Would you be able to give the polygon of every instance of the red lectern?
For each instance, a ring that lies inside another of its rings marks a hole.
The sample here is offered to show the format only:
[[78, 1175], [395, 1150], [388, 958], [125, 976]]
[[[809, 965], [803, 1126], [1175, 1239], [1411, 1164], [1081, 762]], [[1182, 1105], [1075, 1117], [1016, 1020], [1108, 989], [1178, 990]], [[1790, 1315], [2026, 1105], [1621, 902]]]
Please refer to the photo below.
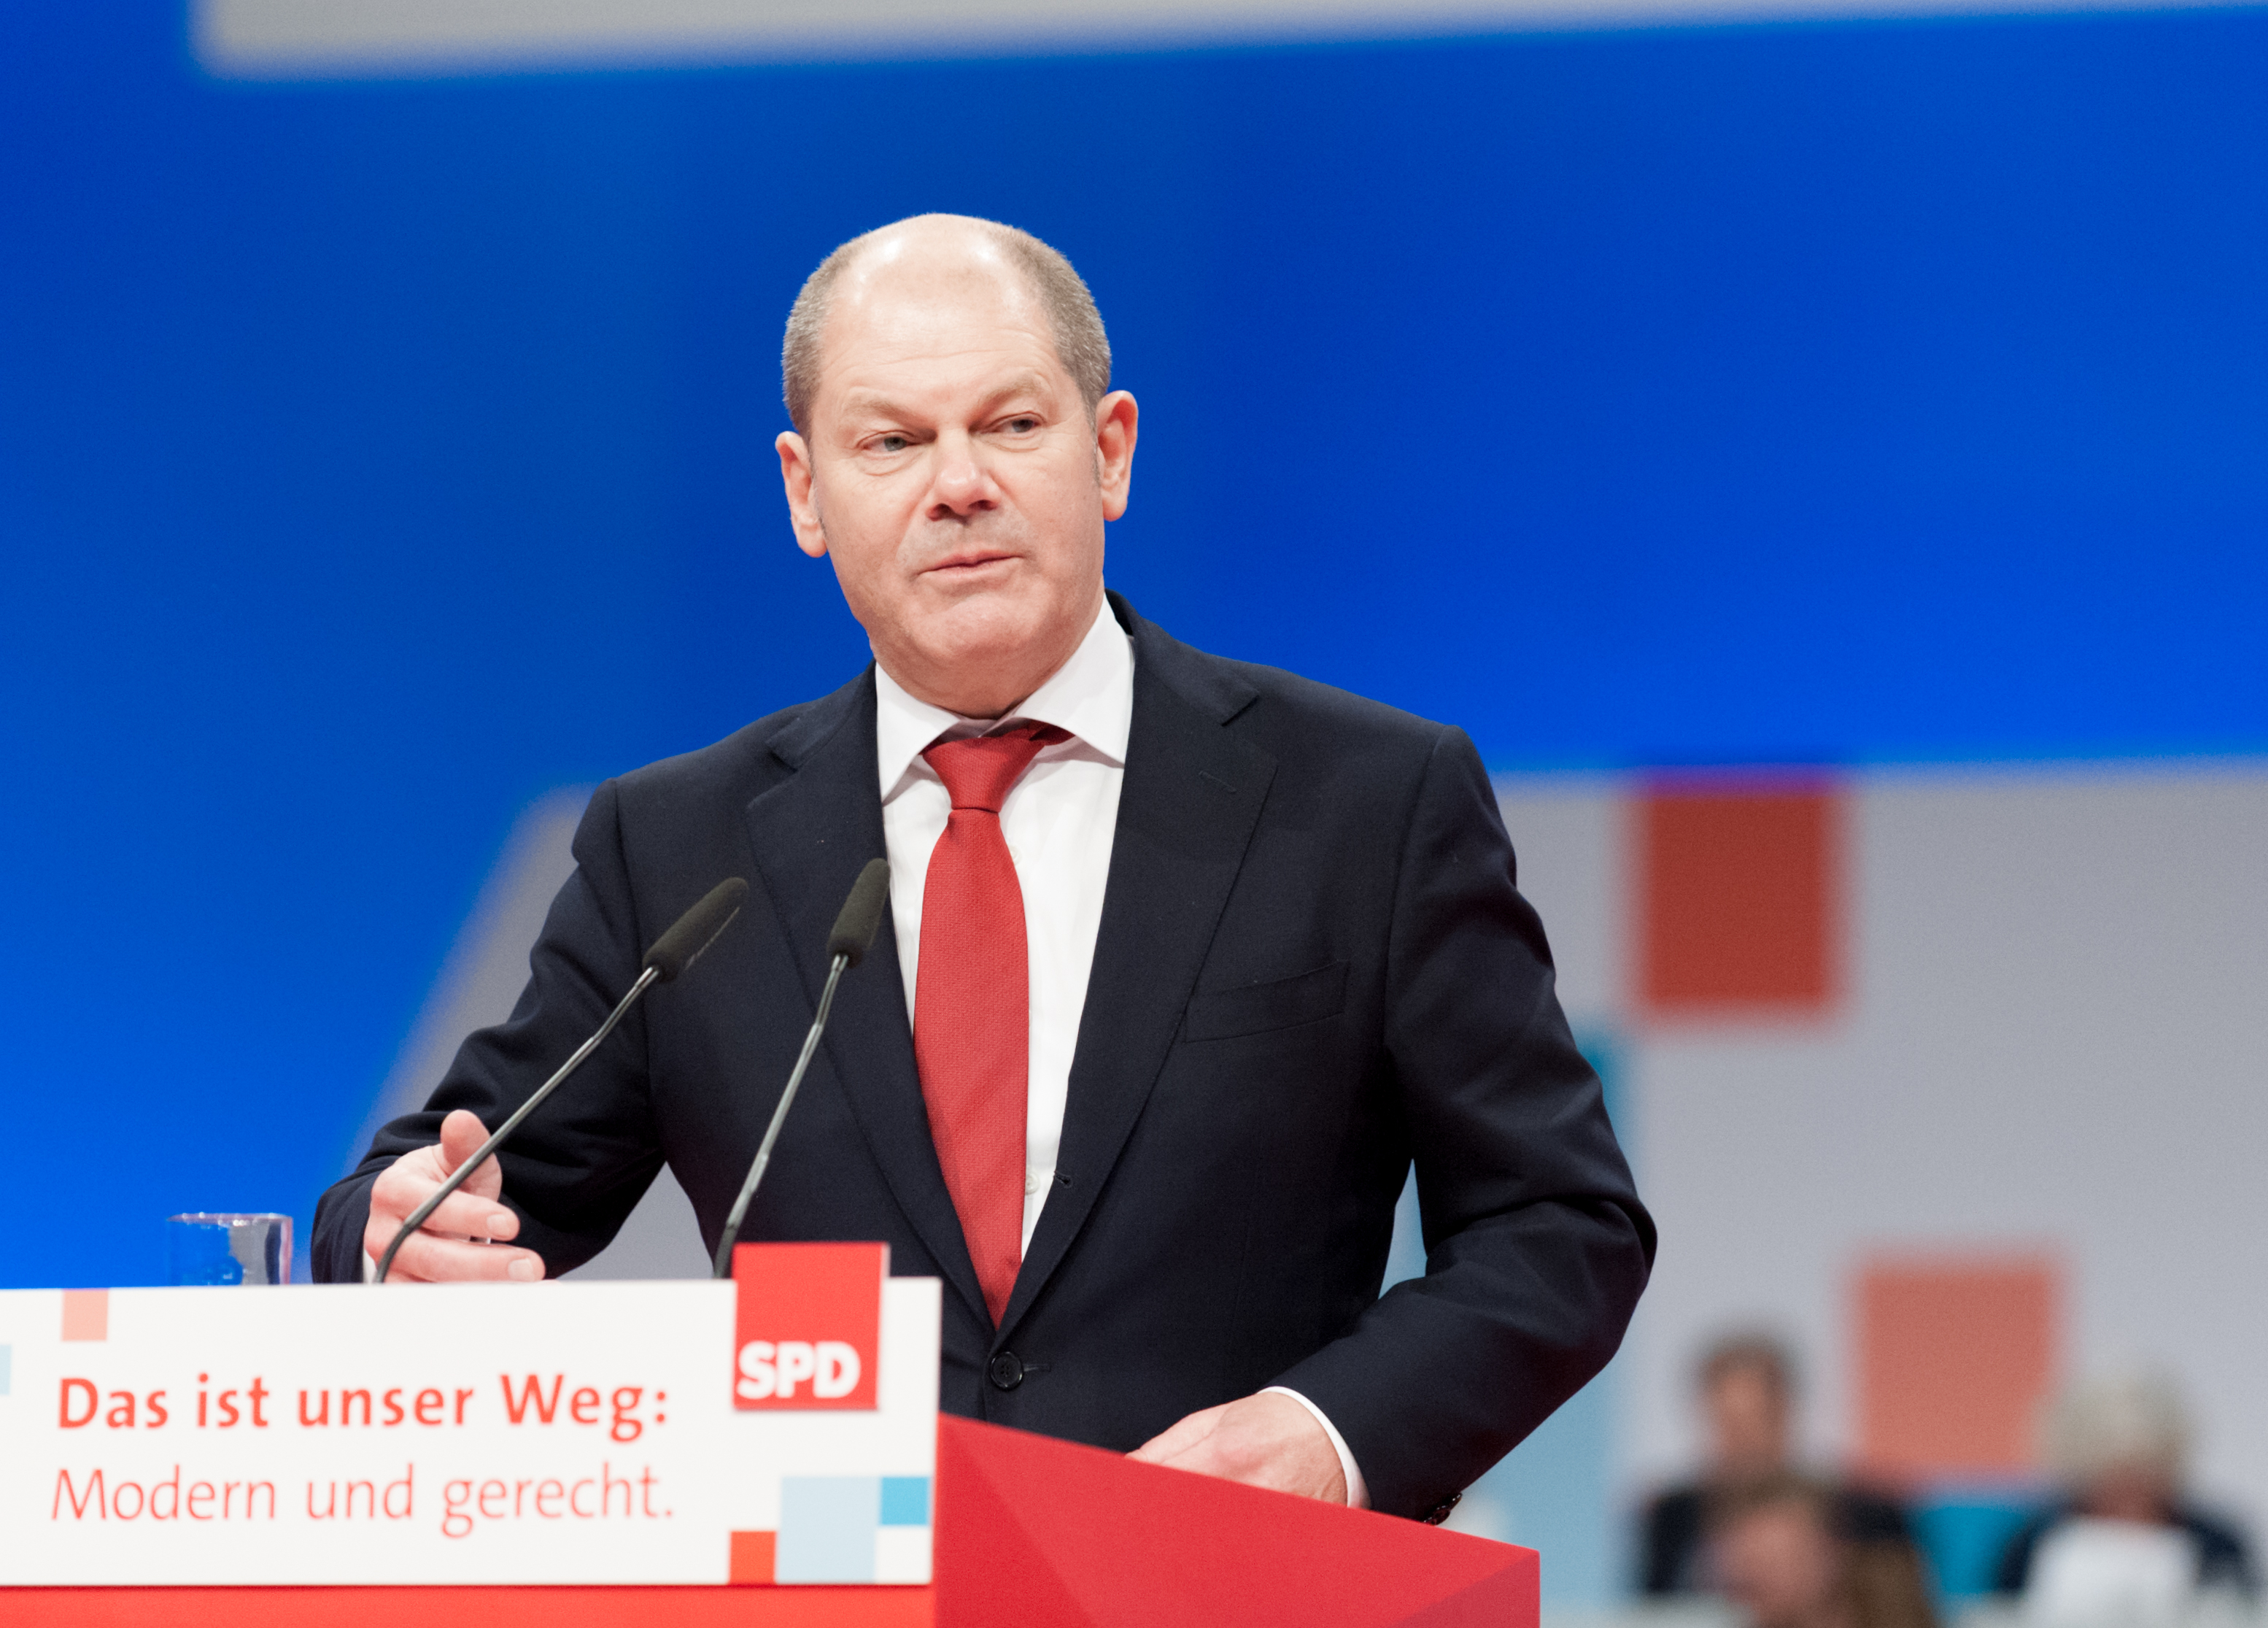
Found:
[[1533, 1551], [1130, 1461], [1118, 1455], [938, 1414], [939, 1283], [889, 1275], [880, 1244], [743, 1245], [731, 1282], [288, 1290], [0, 1291], [0, 1617], [11, 1624], [304, 1628], [463, 1622], [470, 1628], [907, 1628], [1496, 1624], [1536, 1628], [1538, 1560]]
[[1439, 1628], [1482, 1624], [1536, 1628], [1539, 1558], [1535, 1551], [1395, 1519], [1130, 1462], [1109, 1453], [946, 1417], [939, 1420], [936, 1622], [942, 1628], [1012, 1624], [1070, 1628], [1227, 1624], [1247, 1628], [1322, 1624]]

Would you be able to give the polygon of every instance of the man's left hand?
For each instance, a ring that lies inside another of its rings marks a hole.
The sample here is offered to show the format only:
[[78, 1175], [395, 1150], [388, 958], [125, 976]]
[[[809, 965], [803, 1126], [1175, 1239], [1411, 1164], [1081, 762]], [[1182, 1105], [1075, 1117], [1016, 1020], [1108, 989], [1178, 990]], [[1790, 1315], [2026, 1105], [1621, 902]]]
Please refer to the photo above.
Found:
[[1325, 1431], [1307, 1409], [1285, 1395], [1263, 1393], [1193, 1413], [1131, 1453], [1131, 1458], [1336, 1503], [1346, 1502], [1346, 1485], [1337, 1454]]

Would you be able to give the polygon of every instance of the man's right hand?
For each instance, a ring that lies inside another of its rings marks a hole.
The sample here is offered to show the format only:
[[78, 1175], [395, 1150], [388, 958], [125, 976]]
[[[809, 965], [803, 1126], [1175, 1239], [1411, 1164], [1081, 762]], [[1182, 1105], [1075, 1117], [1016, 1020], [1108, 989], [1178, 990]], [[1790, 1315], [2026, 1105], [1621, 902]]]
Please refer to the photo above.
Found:
[[[519, 1218], [499, 1202], [503, 1178], [498, 1162], [492, 1158], [443, 1203], [395, 1256], [387, 1281], [509, 1280], [532, 1283], [544, 1277], [544, 1261], [532, 1250], [471, 1240], [506, 1241], [517, 1234]], [[487, 1138], [487, 1130], [475, 1114], [460, 1109], [447, 1115], [440, 1127], [440, 1142], [402, 1156], [379, 1175], [372, 1190], [370, 1213], [364, 1234], [364, 1252], [374, 1266], [406, 1219]]]

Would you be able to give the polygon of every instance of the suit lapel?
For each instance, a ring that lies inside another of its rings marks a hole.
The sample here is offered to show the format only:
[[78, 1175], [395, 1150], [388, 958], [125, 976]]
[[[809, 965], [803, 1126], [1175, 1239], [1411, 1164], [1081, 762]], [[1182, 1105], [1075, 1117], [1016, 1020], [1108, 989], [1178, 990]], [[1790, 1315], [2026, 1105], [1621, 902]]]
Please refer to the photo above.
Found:
[[[827, 973], [824, 942], [841, 904], [866, 860], [887, 852], [877, 777], [874, 683], [871, 667], [862, 678], [808, 709], [775, 738], [770, 749], [793, 773], [747, 805], [747, 815], [759, 870], [801, 977], [808, 1006], [814, 1008]], [[886, 1181], [918, 1236], [981, 1320], [990, 1319], [931, 1138], [914, 1056], [893, 924], [887, 917], [881, 933], [860, 967], [844, 974], [822, 1050]]]
[[1082, 1227], [1137, 1121], [1166, 1059], [1252, 835], [1276, 767], [1274, 757], [1222, 727], [1256, 696], [1226, 664], [1204, 657], [1142, 622], [1114, 594], [1113, 608], [1135, 637], [1137, 659], [1131, 727], [1102, 916], [1069, 1086], [1055, 1189], [1043, 1209], [1002, 1322], [1005, 1336], [1035, 1300]]

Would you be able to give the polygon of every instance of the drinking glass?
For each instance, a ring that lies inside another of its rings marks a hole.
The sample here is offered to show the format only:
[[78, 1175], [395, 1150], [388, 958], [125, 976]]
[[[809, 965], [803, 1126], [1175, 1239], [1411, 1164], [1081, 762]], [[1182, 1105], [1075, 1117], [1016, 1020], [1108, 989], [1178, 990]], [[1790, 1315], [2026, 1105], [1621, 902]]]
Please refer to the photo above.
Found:
[[292, 1255], [291, 1216], [275, 1213], [195, 1213], [175, 1214], [166, 1220], [169, 1281], [175, 1285], [282, 1285], [289, 1282]]

